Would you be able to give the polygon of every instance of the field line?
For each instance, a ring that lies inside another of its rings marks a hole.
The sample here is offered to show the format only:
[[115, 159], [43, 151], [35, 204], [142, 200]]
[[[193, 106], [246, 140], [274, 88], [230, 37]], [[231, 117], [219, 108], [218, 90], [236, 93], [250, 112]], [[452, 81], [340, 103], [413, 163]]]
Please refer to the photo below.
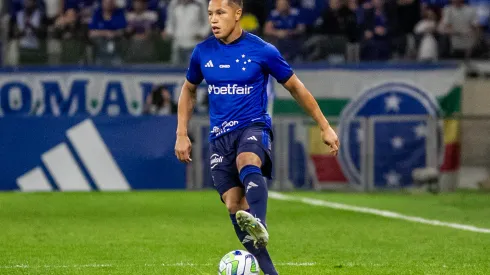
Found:
[[[95, 263], [91, 264], [84, 264], [76, 265], [78, 264], [66, 265], [35, 265], [21, 264], [0, 266], [0, 269], [66, 269], [95, 268], [107, 268], [130, 267], [135, 267], [139, 266], [150, 267], [159, 267], [157, 266], [166, 267], [198, 267], [211, 266], [215, 265], [218, 266], [219, 260], [216, 264], [206, 263], [194, 263], [186, 262], [174, 263], [170, 263], [150, 264], [150, 263], [138, 265], [139, 264], [99, 264]], [[280, 262], [275, 264], [277, 266], [313, 266], [318, 265], [314, 262]]]
[[469, 225], [455, 223], [451, 223], [437, 220], [427, 219], [421, 217], [404, 215], [396, 212], [389, 211], [372, 208], [355, 206], [346, 204], [331, 202], [324, 200], [316, 199], [305, 197], [300, 197], [285, 195], [281, 193], [270, 191], [269, 194], [269, 198], [286, 201], [295, 201], [310, 205], [319, 206], [330, 208], [375, 215], [395, 219], [403, 220], [418, 223], [451, 228], [456, 229], [480, 233], [490, 233], [490, 228], [482, 228]]

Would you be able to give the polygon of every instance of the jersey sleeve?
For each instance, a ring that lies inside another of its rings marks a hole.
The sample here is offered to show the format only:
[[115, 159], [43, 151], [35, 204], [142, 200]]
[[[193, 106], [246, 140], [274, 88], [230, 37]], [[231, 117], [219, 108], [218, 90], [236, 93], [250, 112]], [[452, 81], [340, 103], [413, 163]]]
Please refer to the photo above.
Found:
[[196, 46], [193, 51], [191, 57], [189, 67], [187, 71], [187, 75], [186, 76], [187, 80], [193, 84], [198, 85], [202, 82], [204, 78], [201, 69], [200, 63], [199, 48]]
[[269, 44], [265, 45], [264, 53], [265, 55], [264, 66], [270, 75], [272, 75], [278, 82], [282, 84], [288, 81], [294, 73], [290, 66], [282, 56], [275, 46]]

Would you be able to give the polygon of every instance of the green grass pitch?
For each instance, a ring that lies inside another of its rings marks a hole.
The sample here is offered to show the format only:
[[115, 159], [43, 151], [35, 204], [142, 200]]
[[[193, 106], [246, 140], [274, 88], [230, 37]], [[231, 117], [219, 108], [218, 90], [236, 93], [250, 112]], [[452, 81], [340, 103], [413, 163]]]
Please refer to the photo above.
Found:
[[[0, 193], [0, 274], [166, 274], [170, 275], [217, 274], [217, 266], [221, 257], [231, 250], [243, 248], [236, 238], [225, 208], [214, 191], [190, 192], [166, 192], [95, 193]], [[490, 274], [490, 234], [472, 232], [399, 220], [288, 201], [269, 200], [268, 223], [271, 236], [269, 250], [281, 275], [357, 274]], [[407, 215], [490, 228], [490, 194], [466, 192], [439, 195], [421, 194], [353, 194], [297, 192], [288, 195], [307, 197], [360, 206], [394, 211]]]

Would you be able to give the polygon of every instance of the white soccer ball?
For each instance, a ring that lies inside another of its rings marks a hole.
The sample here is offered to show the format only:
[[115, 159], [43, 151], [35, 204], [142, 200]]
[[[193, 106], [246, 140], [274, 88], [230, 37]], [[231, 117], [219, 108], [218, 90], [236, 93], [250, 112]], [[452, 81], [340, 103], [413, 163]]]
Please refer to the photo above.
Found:
[[235, 250], [226, 254], [220, 261], [218, 271], [218, 275], [260, 275], [260, 268], [258, 263], [255, 257], [250, 253], [246, 251], [240, 250]]

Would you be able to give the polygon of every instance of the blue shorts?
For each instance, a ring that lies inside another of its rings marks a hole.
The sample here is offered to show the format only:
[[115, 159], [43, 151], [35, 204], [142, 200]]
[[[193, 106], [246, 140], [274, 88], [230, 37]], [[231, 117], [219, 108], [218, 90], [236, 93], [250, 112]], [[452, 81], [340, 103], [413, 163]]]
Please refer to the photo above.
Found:
[[236, 163], [236, 159], [239, 154], [245, 152], [249, 152], [257, 154], [262, 162], [262, 175], [270, 179], [272, 178], [272, 159], [271, 155], [272, 145], [272, 132], [267, 126], [260, 124], [253, 124], [243, 128], [235, 130], [210, 142], [210, 162], [211, 174], [214, 186], [221, 196], [227, 191], [234, 187], [244, 187], [239, 178], [239, 172]]

